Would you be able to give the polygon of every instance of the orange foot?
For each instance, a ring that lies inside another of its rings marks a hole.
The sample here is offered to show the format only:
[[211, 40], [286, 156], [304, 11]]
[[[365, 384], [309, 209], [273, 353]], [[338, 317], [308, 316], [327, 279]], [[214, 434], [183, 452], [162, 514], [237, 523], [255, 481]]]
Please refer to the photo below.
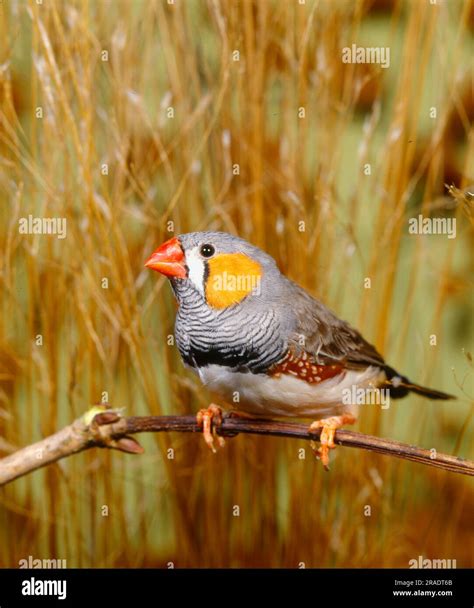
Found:
[[208, 408], [199, 410], [196, 417], [198, 425], [202, 427], [204, 439], [209, 448], [216, 454], [216, 449], [214, 443], [214, 439], [216, 436], [219, 447], [223, 447], [225, 444], [224, 438], [216, 435], [216, 429], [222, 422], [222, 409], [216, 405], [211, 403]]
[[336, 416], [323, 419], [313, 422], [310, 426], [310, 430], [315, 429], [322, 429], [319, 441], [321, 445], [318, 449], [316, 442], [313, 439], [310, 444], [317, 457], [320, 459], [325, 469], [329, 471], [329, 450], [335, 448], [334, 438], [336, 430], [347, 424], [352, 424], [357, 420], [352, 414], [343, 414], [345, 415]]

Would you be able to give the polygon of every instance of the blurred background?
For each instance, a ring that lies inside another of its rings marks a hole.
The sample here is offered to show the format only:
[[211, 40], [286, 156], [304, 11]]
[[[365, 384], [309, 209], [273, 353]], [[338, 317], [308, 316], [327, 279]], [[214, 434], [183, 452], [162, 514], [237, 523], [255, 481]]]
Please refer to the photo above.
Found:
[[[473, 68], [474, 5], [471, 1], [319, 0], [113, 0], [4, 0], [0, 5], [0, 456], [52, 433], [103, 400], [131, 415], [190, 414], [210, 402], [197, 377], [184, 369], [172, 340], [175, 304], [166, 280], [144, 269], [144, 261], [162, 241], [182, 232], [214, 228], [235, 233], [268, 250], [287, 273], [361, 331], [393, 365], [415, 381], [457, 395], [457, 402], [432, 402], [413, 396], [393, 403], [388, 411], [372, 406], [363, 411], [356, 429], [472, 459], [472, 198], [461, 192], [474, 183]], [[65, 559], [70, 567], [408, 567], [411, 558], [456, 559], [458, 567], [472, 567], [473, 487], [469, 478], [360, 450], [337, 448], [327, 474], [304, 441], [245, 436], [230, 439], [216, 458], [196, 435], [140, 435], [146, 453], [139, 457], [106, 450], [89, 450], [0, 488], [0, 566], [17, 567], [20, 559]], [[419, 215], [457, 219], [456, 237], [408, 234], [408, 220]], [[19, 233], [19, 219], [32, 217], [67, 219], [67, 237]], [[342, 49], [353, 46], [390, 48], [390, 65], [343, 63]], [[445, 183], [460, 189], [451, 197]]]

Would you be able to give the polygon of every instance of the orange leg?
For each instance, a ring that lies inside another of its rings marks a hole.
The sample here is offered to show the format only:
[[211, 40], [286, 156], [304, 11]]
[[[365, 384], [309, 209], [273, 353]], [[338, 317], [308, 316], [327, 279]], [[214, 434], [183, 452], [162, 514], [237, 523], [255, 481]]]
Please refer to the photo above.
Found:
[[313, 439], [310, 444], [317, 457], [320, 459], [325, 469], [329, 471], [329, 450], [336, 448], [334, 441], [335, 432], [345, 424], [352, 424], [357, 420], [352, 414], [342, 414], [344, 415], [330, 417], [313, 422], [310, 426], [310, 430], [315, 429], [322, 429], [321, 432], [319, 441], [321, 445], [318, 449], [316, 442]]
[[199, 410], [196, 417], [198, 425], [202, 426], [204, 439], [209, 448], [216, 454], [216, 449], [214, 443], [214, 439], [216, 436], [219, 447], [223, 447], [225, 444], [224, 438], [216, 435], [216, 426], [220, 425], [222, 421], [222, 409], [214, 404], [210, 404], [208, 408]]

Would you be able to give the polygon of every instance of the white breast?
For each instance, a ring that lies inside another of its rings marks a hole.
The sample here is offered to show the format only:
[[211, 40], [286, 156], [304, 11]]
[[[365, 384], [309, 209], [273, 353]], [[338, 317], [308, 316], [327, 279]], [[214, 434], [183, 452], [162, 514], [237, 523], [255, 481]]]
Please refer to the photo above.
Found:
[[365, 387], [377, 384], [385, 375], [378, 367], [372, 367], [359, 371], [347, 371], [317, 384], [310, 384], [291, 375], [283, 374], [278, 377], [273, 377], [262, 374], [235, 372], [223, 366], [211, 365], [198, 370], [201, 380], [207, 388], [220, 394], [235, 409], [259, 416], [290, 416], [308, 418], [335, 415], [344, 411], [354, 411], [354, 406], [344, 406], [342, 398], [344, 389], [350, 389], [354, 386]]

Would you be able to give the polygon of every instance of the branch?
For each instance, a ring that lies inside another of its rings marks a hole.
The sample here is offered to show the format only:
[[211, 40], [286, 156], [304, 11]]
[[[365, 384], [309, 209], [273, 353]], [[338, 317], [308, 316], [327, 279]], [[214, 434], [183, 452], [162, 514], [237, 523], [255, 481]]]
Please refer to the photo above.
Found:
[[[0, 460], [0, 486], [47, 465], [78, 452], [95, 447], [106, 447], [130, 453], [143, 453], [143, 448], [131, 435], [144, 432], [188, 432], [197, 433], [201, 431], [194, 416], [162, 416], [122, 417], [114, 410], [104, 411], [94, 407], [90, 412], [56, 433], [36, 443], [21, 449]], [[391, 440], [345, 430], [337, 430], [334, 443], [344, 446], [364, 449], [416, 462], [456, 473], [474, 476], [474, 462], [466, 459], [444, 454]], [[309, 425], [305, 425], [279, 421], [239, 418], [227, 416], [223, 418], [222, 423], [216, 430], [217, 434], [224, 436], [232, 436], [242, 433], [246, 434], [267, 435], [307, 440], [319, 440], [320, 429], [309, 430]]]

